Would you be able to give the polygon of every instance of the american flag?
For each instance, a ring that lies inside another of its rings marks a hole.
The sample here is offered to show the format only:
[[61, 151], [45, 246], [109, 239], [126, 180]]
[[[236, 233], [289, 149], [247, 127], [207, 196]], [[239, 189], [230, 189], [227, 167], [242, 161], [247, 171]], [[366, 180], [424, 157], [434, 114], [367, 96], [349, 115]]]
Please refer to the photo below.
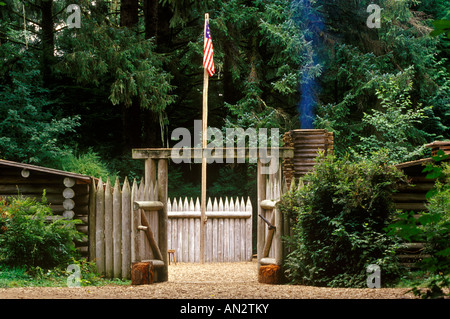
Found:
[[210, 76], [213, 76], [215, 72], [214, 65], [213, 52], [213, 48], [210, 31], [209, 26], [209, 22], [207, 19], [205, 22], [205, 29], [204, 48], [203, 67], [207, 70]]

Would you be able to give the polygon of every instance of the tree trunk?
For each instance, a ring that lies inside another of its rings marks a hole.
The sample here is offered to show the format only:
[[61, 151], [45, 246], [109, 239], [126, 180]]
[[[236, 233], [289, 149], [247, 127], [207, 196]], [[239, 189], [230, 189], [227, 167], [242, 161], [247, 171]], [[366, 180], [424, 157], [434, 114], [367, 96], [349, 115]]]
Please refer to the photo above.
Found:
[[154, 37], [156, 42], [156, 38], [158, 31], [158, 0], [144, 0], [144, 14], [145, 34], [145, 38], [148, 39]]
[[173, 17], [173, 13], [168, 4], [165, 5], [159, 4], [158, 9], [157, 32], [157, 42], [158, 46], [157, 48], [157, 52], [168, 52], [171, 50], [172, 36], [170, 25], [170, 21]]
[[[124, 146], [124, 152], [129, 152], [129, 148], [141, 147], [141, 136], [140, 132], [142, 126], [140, 118], [140, 110], [138, 101], [134, 98], [131, 105], [128, 107], [123, 104], [121, 105], [122, 111], [123, 136]], [[138, 0], [121, 0], [120, 13], [120, 26], [130, 28], [137, 27], [138, 23]]]
[[42, 44], [41, 67], [44, 84], [48, 85], [51, 77], [51, 66], [53, 62], [54, 56], [54, 34], [52, 10], [53, 4], [53, 0], [41, 0], [42, 26]]
[[133, 27], [137, 26], [138, 22], [138, 0], [121, 0], [120, 15], [120, 25], [123, 27]]

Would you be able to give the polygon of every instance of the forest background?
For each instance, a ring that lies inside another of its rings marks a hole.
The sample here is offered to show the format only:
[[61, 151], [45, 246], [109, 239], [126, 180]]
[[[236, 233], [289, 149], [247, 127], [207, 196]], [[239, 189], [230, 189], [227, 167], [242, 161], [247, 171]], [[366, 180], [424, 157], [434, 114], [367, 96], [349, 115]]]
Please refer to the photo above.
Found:
[[[209, 12], [216, 73], [210, 80], [208, 125], [224, 130], [228, 127], [280, 128], [280, 134], [295, 128], [325, 128], [335, 133], [335, 151], [337, 155], [351, 154], [355, 158], [371, 158], [383, 150], [391, 164], [426, 156], [425, 142], [450, 138], [450, 88], [449, 39], [446, 33], [431, 37], [434, 22], [450, 19], [450, 7], [447, 0], [272, 0], [212, 0], [206, 1], [184, 0], [0, 0], [0, 158], [67, 170], [99, 177], [143, 177], [143, 162], [131, 159], [131, 149], [142, 147], [170, 147], [177, 143], [169, 137], [174, 128], [187, 127], [192, 133], [194, 120], [201, 119], [203, 74], [202, 66], [204, 13]], [[210, 164], [208, 170], [208, 196], [256, 196], [255, 166], [251, 164]], [[170, 164], [169, 197], [200, 196], [200, 164]], [[371, 13], [366, 8], [375, 2], [381, 9], [381, 28], [368, 28], [367, 20]], [[70, 27], [72, 11], [66, 11], [71, 3], [80, 7], [80, 27]]]

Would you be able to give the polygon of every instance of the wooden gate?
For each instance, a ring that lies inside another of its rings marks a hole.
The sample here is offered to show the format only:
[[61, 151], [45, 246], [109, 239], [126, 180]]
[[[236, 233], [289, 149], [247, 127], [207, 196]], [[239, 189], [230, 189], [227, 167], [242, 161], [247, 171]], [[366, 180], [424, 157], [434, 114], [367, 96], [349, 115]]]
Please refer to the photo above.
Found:
[[132, 259], [136, 262], [152, 262], [156, 273], [155, 282], [162, 282], [168, 280], [168, 236], [167, 187], [167, 159], [148, 159], [146, 162], [146, 180], [144, 190], [134, 195], [133, 208], [133, 252]]
[[288, 226], [283, 224], [283, 217], [276, 204], [280, 199], [282, 192], [282, 175], [280, 170], [273, 174], [261, 174], [263, 164], [258, 160], [258, 190], [257, 188], [258, 202], [257, 246], [258, 268], [262, 265], [276, 265], [281, 266], [283, 259], [283, 248], [282, 235], [288, 231]]

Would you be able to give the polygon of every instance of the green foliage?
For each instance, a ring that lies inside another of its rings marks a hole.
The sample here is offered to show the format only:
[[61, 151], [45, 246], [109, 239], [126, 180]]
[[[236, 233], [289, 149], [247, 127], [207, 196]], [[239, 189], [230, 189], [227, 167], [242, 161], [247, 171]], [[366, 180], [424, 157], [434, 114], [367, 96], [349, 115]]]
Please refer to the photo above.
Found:
[[92, 176], [97, 178], [102, 177], [105, 181], [108, 176], [111, 177], [113, 176], [108, 167], [101, 159], [100, 156], [91, 149], [86, 153], [76, 156], [72, 153], [61, 159], [61, 169], [67, 171], [85, 175]]
[[196, 198], [196, 197], [200, 198], [200, 185], [189, 182], [183, 177], [183, 174], [179, 166], [170, 166], [170, 173], [168, 177], [168, 193], [170, 198], [178, 198], [191, 197]]
[[435, 36], [442, 34], [444, 34], [449, 40], [450, 38], [450, 20], [436, 20], [434, 21], [433, 22], [434, 29], [430, 34], [430, 35]]
[[404, 177], [397, 169], [386, 165], [386, 159], [381, 156], [376, 160], [352, 161], [348, 158], [338, 159], [333, 156], [321, 157], [314, 171], [308, 174], [300, 181], [300, 185], [283, 195], [280, 206], [281, 211], [294, 221], [293, 236], [286, 239], [291, 251], [286, 258], [284, 266], [288, 277], [292, 282], [309, 285], [339, 287], [366, 287], [366, 269], [369, 264], [376, 264], [382, 268], [383, 285], [388, 285], [394, 281], [399, 272], [395, 255], [396, 243], [383, 230], [394, 211], [391, 197], [395, 184]]
[[[79, 124], [79, 116], [61, 117], [54, 109], [57, 104], [50, 96], [50, 91], [42, 87], [39, 80], [40, 72], [34, 68], [36, 63], [32, 55], [26, 53], [17, 57], [20, 61], [20, 68], [6, 72], [6, 78], [12, 83], [4, 86], [0, 81], [0, 158], [44, 165], [54, 165], [57, 159], [70, 153], [65, 147], [68, 143], [66, 140]], [[6, 51], [0, 50], [0, 56], [4, 55]]]
[[219, 197], [225, 198], [226, 196], [235, 198], [237, 195], [239, 198], [249, 196], [253, 198], [256, 194], [256, 181], [254, 177], [256, 174], [256, 168], [254, 164], [243, 164], [238, 167], [232, 167], [226, 166], [219, 169], [219, 176], [212, 186], [208, 188], [208, 196], [220, 198]]
[[73, 257], [77, 255], [74, 243], [75, 239], [80, 240], [83, 235], [76, 230], [75, 225], [82, 222], [79, 220], [66, 220], [58, 218], [53, 218], [52, 211], [46, 202], [45, 193], [40, 203], [34, 199], [21, 197], [12, 197], [0, 201], [0, 263], [12, 266], [20, 266], [50, 268], [66, 263]]
[[161, 117], [166, 107], [174, 101], [174, 97], [170, 94], [173, 89], [170, 83], [171, 75], [162, 69], [163, 57], [155, 53], [155, 46], [151, 40], [145, 40], [136, 35], [134, 31], [127, 28], [116, 28], [104, 23], [99, 23], [88, 19], [83, 24], [83, 29], [76, 37], [72, 36], [73, 29], [64, 35], [66, 39], [65, 48], [66, 53], [64, 59], [57, 66], [57, 70], [83, 84], [104, 85], [109, 88], [109, 98], [113, 105], [123, 104], [129, 108], [134, 100], [138, 101], [140, 108], [150, 110]]
[[[321, 73], [321, 67], [312, 60], [312, 45], [305, 38], [307, 19], [303, 16], [304, 4], [300, 1], [292, 1], [280, 0], [271, 2], [261, 1], [256, 1], [250, 6], [243, 5], [243, 1], [230, 1], [220, 9], [218, 18], [220, 26], [226, 28], [226, 34], [236, 41], [247, 41], [248, 53], [233, 54], [234, 50], [224, 57], [231, 68], [225, 71], [232, 73], [231, 79], [236, 91], [240, 91], [238, 98], [234, 97], [225, 102], [225, 106], [229, 109], [230, 114], [224, 125], [228, 127], [237, 126], [245, 128], [250, 127], [278, 127], [284, 129], [298, 126], [298, 118], [290, 116], [297, 113], [296, 107], [299, 97], [298, 89], [303, 76], [316, 77]], [[231, 50], [229, 47], [223, 50]]]
[[[412, 147], [417, 151], [417, 146], [441, 135], [448, 136], [450, 124], [449, 119], [450, 110], [449, 105], [450, 88], [448, 72], [445, 68], [446, 61], [445, 56], [439, 54], [439, 39], [429, 36], [430, 30], [423, 15], [413, 12], [410, 7], [414, 5], [409, 1], [382, 1], [378, 3], [383, 9], [381, 14], [382, 24], [380, 29], [373, 30], [358, 27], [351, 29], [370, 1], [364, 1], [359, 3], [339, 1], [333, 6], [330, 2], [325, 5], [328, 23], [335, 27], [334, 31], [338, 36], [334, 37], [333, 47], [327, 50], [327, 62], [322, 80], [321, 102], [317, 110], [316, 128], [326, 128], [335, 132], [335, 147], [337, 154], [346, 154], [350, 148], [366, 147], [364, 138], [376, 145], [384, 144], [383, 125], [392, 125], [390, 119], [395, 112], [381, 105], [387, 92], [398, 95], [398, 82], [389, 87], [387, 79], [402, 78], [409, 77], [402, 83], [410, 85], [408, 92], [409, 98], [402, 101], [389, 100], [390, 107], [401, 104], [409, 106], [401, 113], [404, 120], [408, 110], [414, 110], [419, 117], [414, 117], [414, 123], [409, 126], [413, 129], [408, 137], [408, 145], [399, 153], [404, 153]], [[376, 113], [378, 119], [382, 117], [389, 121], [379, 123], [378, 132], [374, 132], [374, 127], [367, 122], [367, 116]], [[345, 14], [354, 15], [356, 21], [350, 19], [349, 26], [335, 18]], [[384, 90], [388, 90], [383, 93], [383, 97], [379, 94]]]
[[445, 159], [449, 157], [441, 151], [434, 159], [435, 163], [427, 165], [423, 172], [428, 172], [427, 178], [438, 178], [435, 188], [427, 193], [428, 203], [427, 208], [427, 212], [422, 212], [418, 218], [415, 217], [413, 212], [400, 212], [395, 222], [387, 226], [388, 234], [392, 236], [397, 236], [406, 241], [422, 242], [426, 243], [425, 253], [431, 255], [417, 263], [418, 268], [427, 273], [431, 279], [427, 282], [425, 289], [421, 289], [422, 283], [415, 282], [412, 291], [423, 298], [435, 298], [445, 296], [444, 288], [445, 289], [450, 287], [450, 206], [450, 186], [448, 185], [450, 173], [450, 167], [448, 165], [438, 165]]
[[399, 163], [423, 157], [425, 150], [424, 145], [429, 135], [416, 127], [419, 124], [427, 117], [426, 112], [432, 108], [423, 108], [419, 105], [413, 108], [410, 95], [413, 85], [410, 80], [412, 72], [412, 68], [393, 76], [388, 75], [381, 82], [380, 89], [376, 90], [377, 97], [380, 101], [381, 105], [381, 110], [374, 109], [371, 113], [365, 113], [362, 119], [362, 123], [365, 131], [372, 132], [369, 136], [360, 135], [360, 143], [355, 147], [358, 153], [363, 156], [371, 156], [381, 150], [385, 150], [388, 156], [388, 163]]
[[[15, 267], [0, 264], [0, 288], [25, 287], [67, 287], [67, 280], [70, 273], [67, 272], [67, 268], [68, 264], [64, 264], [50, 269], [44, 269], [38, 266], [34, 267], [15, 266]], [[111, 284], [117, 285], [130, 284], [130, 280], [112, 279], [112, 280], [103, 278], [100, 274], [97, 273], [96, 265], [94, 262], [83, 259], [73, 259], [68, 261], [69, 264], [74, 264], [80, 267], [80, 281], [81, 286], [99, 286]]]

